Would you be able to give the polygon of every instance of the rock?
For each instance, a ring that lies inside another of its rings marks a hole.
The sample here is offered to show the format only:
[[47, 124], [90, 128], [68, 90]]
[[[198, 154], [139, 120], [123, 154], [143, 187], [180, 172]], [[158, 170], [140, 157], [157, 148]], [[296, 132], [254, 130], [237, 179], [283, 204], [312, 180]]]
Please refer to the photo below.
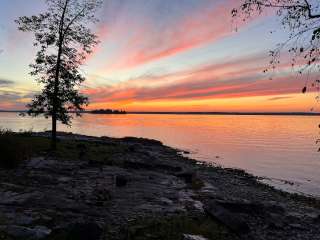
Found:
[[123, 143], [124, 142], [133, 143], [137, 143], [141, 144], [145, 146], [163, 146], [162, 142], [158, 141], [158, 140], [142, 138], [130, 137], [126, 137], [122, 138]]
[[116, 176], [115, 180], [117, 188], [118, 187], [122, 187], [126, 186], [128, 181], [127, 177], [126, 177], [122, 175], [117, 175], [119, 176]]
[[92, 194], [92, 200], [94, 200], [95, 204], [95, 205], [99, 206], [103, 206], [105, 202], [111, 200], [111, 194], [109, 190], [105, 188], [101, 187], [100, 187], [96, 189], [95, 189]]
[[58, 178], [58, 181], [62, 183], [66, 183], [72, 180], [72, 178], [68, 177], [62, 177]]
[[150, 170], [154, 169], [154, 166], [152, 164], [142, 163], [144, 162], [132, 161], [124, 161], [123, 165], [124, 165], [125, 168], [137, 169], [141, 169]]
[[288, 225], [292, 228], [302, 230], [306, 230], [306, 227], [302, 226], [301, 224], [295, 223], [291, 223]]
[[194, 172], [183, 172], [176, 175], [176, 176], [184, 180], [187, 184], [191, 184], [196, 175]]
[[14, 204], [23, 204], [35, 198], [41, 197], [41, 194], [38, 192], [33, 192], [21, 193], [21, 194], [14, 192], [9, 191], [5, 192], [0, 192], [1, 194], [0, 204], [7, 204], [5, 205]]
[[51, 234], [52, 231], [48, 228], [44, 226], [37, 226], [34, 228], [36, 239], [42, 239], [46, 237]]
[[3, 229], [7, 234], [15, 238], [22, 239], [28, 239], [32, 240], [43, 239], [49, 235], [50, 235], [51, 231], [51, 230], [44, 226], [37, 226], [33, 228], [23, 227], [24, 226], [10, 225], [12, 226], [7, 226], [7, 227]]
[[12, 226], [8, 226], [5, 230], [10, 236], [17, 238], [25, 238], [23, 239], [32, 238], [34, 234], [34, 233], [31, 228], [24, 227], [20, 226], [10, 225]]
[[265, 211], [265, 209], [263, 205], [257, 203], [253, 203], [249, 201], [243, 200], [239, 201], [239, 200], [234, 201], [230, 201], [218, 200], [217, 203], [226, 209], [232, 212], [238, 213], [242, 213], [254, 215], [260, 215], [264, 213]]
[[250, 230], [248, 225], [242, 217], [242, 216], [236, 213], [233, 213], [214, 201], [211, 201], [211, 202], [205, 205], [205, 211], [212, 217], [216, 219], [225, 225], [230, 229], [237, 233], [241, 234], [245, 234], [249, 232]]
[[102, 228], [96, 223], [94, 222], [84, 222], [82, 223], [76, 223], [72, 225], [67, 227], [67, 229], [63, 229], [67, 231], [67, 238], [65, 239], [80, 240], [100, 240], [103, 232]]
[[158, 164], [154, 166], [155, 168], [155, 169], [168, 171], [169, 172], [178, 172], [182, 171], [182, 168], [179, 166], [175, 166], [164, 164]]
[[202, 237], [204, 236], [196, 235], [183, 234], [183, 240], [207, 240], [209, 239]]
[[194, 201], [193, 205], [196, 210], [203, 213], [204, 211], [205, 213], [204, 209], [204, 206], [202, 202], [200, 201]]
[[262, 206], [265, 210], [265, 211], [283, 215], [285, 213], [285, 209], [283, 204], [278, 203], [274, 201], [270, 201], [268, 202], [263, 202], [262, 205], [264, 206]]
[[161, 197], [159, 200], [162, 204], [168, 206], [173, 204], [173, 201], [167, 198]]
[[266, 221], [268, 224], [269, 229], [275, 229], [280, 230], [278, 229], [283, 229], [285, 225], [284, 221], [283, 216], [280, 216], [276, 214], [270, 213], [267, 218]]
[[306, 214], [307, 216], [311, 218], [314, 223], [320, 223], [320, 214]]
[[17, 217], [17, 221], [16, 219], [15, 224], [20, 225], [21, 225], [25, 226], [30, 225], [34, 222], [34, 218], [31, 218], [33, 217], [22, 215], [24, 216], [21, 216]]

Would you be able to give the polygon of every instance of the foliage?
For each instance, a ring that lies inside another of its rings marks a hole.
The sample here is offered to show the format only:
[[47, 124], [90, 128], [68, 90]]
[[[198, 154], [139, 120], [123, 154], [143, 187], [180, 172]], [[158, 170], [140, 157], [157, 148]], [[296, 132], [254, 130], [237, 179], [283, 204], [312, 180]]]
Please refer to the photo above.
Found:
[[79, 69], [88, 55], [92, 52], [93, 47], [98, 43], [97, 37], [87, 26], [92, 23], [96, 23], [95, 13], [102, 2], [101, 0], [46, 0], [48, 7], [47, 11], [37, 16], [25, 17], [21, 17], [16, 21], [19, 29], [24, 32], [33, 32], [35, 37], [34, 46], [39, 48], [34, 63], [30, 64], [32, 70], [30, 74], [35, 77], [39, 84], [43, 86], [42, 92], [36, 95], [32, 101], [28, 106], [29, 110], [29, 115], [36, 116], [42, 114], [46, 117], [52, 117], [54, 124], [57, 120], [65, 124], [71, 124], [71, 119], [70, 110], [80, 116], [83, 106], [88, 105], [88, 99], [79, 93], [79, 88], [81, 84], [85, 79], [82, 75]]
[[173, 239], [175, 240], [184, 239], [183, 234], [201, 235], [209, 239], [238, 239], [235, 235], [230, 233], [226, 228], [208, 217], [201, 216], [197, 217], [192, 216], [176, 215], [178, 216], [167, 217], [147, 218], [149, 219], [138, 220], [128, 228], [127, 240], [133, 240], [161, 239], [166, 239], [168, 240]]
[[[291, 59], [291, 63], [292, 67], [298, 67], [298, 72], [301, 74], [306, 73], [310, 74], [320, 70], [319, 57], [320, 59], [320, 2], [316, 0], [242, 0], [241, 7], [232, 10], [232, 16], [235, 18], [241, 18], [241, 20], [245, 21], [257, 14], [261, 14], [265, 11], [274, 10], [276, 14], [281, 20], [281, 24], [285, 29], [289, 31], [289, 38], [284, 42], [279, 44], [276, 49], [270, 52], [271, 59], [270, 64], [272, 70], [280, 64], [280, 55], [283, 50], [287, 51]], [[305, 86], [302, 90], [303, 94], [308, 90]], [[317, 80], [312, 85], [314, 86], [319, 84], [319, 80]], [[269, 68], [264, 71], [267, 72]]]
[[56, 151], [52, 152], [50, 149], [50, 140], [46, 137], [37, 136], [29, 131], [23, 132], [21, 131], [17, 133], [10, 130], [0, 128], [0, 147], [1, 151], [0, 168], [12, 169], [17, 167], [24, 161], [36, 156], [46, 156], [49, 154], [60, 160], [88, 160], [90, 163], [100, 165], [113, 165], [122, 166], [124, 162], [120, 160], [116, 162], [113, 161], [117, 154], [130, 154], [129, 150], [126, 145], [118, 144], [107, 145], [102, 142], [89, 141], [65, 140], [58, 141]]
[[17, 167], [24, 161], [28, 159], [33, 155], [35, 155], [35, 152], [40, 152], [40, 150], [45, 150], [48, 145], [48, 141], [42, 139], [36, 138], [31, 138], [29, 132], [25, 132], [15, 133], [9, 130], [5, 129], [0, 129], [0, 143], [1, 155], [0, 166], [1, 168], [12, 169]]

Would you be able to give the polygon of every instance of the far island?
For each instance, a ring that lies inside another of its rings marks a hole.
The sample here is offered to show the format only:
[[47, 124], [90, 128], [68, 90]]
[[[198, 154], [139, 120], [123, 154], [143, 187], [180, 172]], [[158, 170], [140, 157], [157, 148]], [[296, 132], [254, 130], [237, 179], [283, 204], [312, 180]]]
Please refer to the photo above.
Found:
[[126, 114], [126, 112], [122, 110], [118, 110], [106, 109], [100, 109], [96, 110], [93, 110], [88, 113], [95, 114]]

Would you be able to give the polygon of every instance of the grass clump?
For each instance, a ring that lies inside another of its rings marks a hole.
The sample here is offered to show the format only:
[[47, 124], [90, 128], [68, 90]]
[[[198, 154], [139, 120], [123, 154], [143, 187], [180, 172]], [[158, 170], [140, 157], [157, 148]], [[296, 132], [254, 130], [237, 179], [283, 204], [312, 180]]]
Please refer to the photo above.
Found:
[[15, 168], [20, 165], [23, 161], [28, 159], [35, 154], [35, 153], [48, 148], [48, 142], [44, 139], [37, 138], [35, 137], [31, 137], [30, 133], [25, 132], [15, 133], [9, 130], [4, 129], [0, 129], [0, 149], [1, 153], [0, 164], [0, 168], [11, 169]]
[[68, 139], [58, 140], [57, 144], [57, 148], [55, 151], [51, 151], [51, 139], [47, 137], [34, 136], [31, 131], [25, 132], [20, 132], [16, 133], [9, 130], [0, 129], [0, 149], [1, 153], [0, 164], [0, 168], [13, 169], [19, 166], [24, 161], [29, 159], [34, 156], [44, 156], [48, 154], [56, 159], [63, 160], [86, 160], [93, 163], [109, 165], [114, 165], [114, 154], [123, 154], [129, 152], [128, 147], [120, 144], [107, 144], [103, 142], [96, 141], [83, 141]]
[[173, 217], [163, 217], [151, 219], [144, 220], [137, 222], [133, 225], [129, 226], [127, 240], [147, 240], [151, 239], [156, 240], [160, 239], [173, 240], [183, 240], [183, 234], [200, 235], [206, 238], [211, 239], [227, 240], [231, 239], [236, 240], [237, 238], [234, 234], [230, 233], [225, 227], [208, 217], [206, 216], [199, 217], [183, 216], [175, 216]]

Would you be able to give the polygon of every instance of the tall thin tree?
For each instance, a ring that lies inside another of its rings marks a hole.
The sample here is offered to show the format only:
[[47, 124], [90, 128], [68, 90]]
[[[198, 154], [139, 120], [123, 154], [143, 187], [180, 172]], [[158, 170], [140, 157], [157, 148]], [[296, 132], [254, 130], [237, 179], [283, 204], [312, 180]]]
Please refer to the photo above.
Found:
[[37, 16], [25, 17], [20, 17], [16, 22], [18, 25], [18, 29], [24, 32], [33, 32], [35, 37], [34, 46], [39, 48], [34, 63], [30, 64], [32, 70], [30, 74], [35, 77], [39, 84], [43, 86], [41, 93], [35, 96], [31, 103], [27, 105], [29, 115], [34, 116], [43, 115], [47, 118], [51, 117], [52, 121], [52, 147], [56, 150], [57, 130], [57, 120], [70, 126], [72, 118], [71, 112], [80, 116], [84, 106], [88, 104], [88, 99], [79, 92], [79, 88], [81, 84], [85, 79], [80, 72], [79, 68], [84, 62], [87, 56], [91, 53], [94, 46], [98, 43], [97, 36], [88, 28], [99, 20], [94, 16], [103, 0], [46, 0], [48, 7], [47, 11]]

